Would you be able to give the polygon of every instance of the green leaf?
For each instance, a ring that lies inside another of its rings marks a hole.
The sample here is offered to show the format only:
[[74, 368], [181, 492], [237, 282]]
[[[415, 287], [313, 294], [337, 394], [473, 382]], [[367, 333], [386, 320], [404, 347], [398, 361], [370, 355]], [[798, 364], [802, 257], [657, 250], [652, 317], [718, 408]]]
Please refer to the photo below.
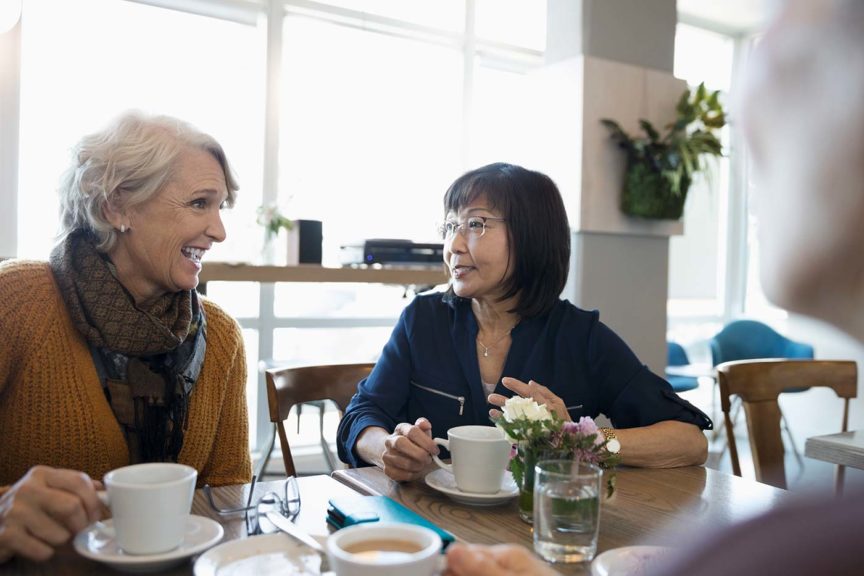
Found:
[[719, 90], [718, 90], [711, 93], [708, 98], [707, 102], [709, 109], [713, 110], [717, 110], [720, 106], [719, 99]]
[[697, 88], [694, 98], [694, 104], [702, 102], [706, 97], [706, 90], [704, 82], [701, 82]]
[[648, 136], [651, 142], [653, 143], [658, 141], [660, 137], [657, 131], [649, 121], [643, 119], [639, 121], [640, 125], [643, 130]]
[[690, 97], [690, 93], [689, 89], [686, 89], [679, 99], [679, 100], [676, 106], [676, 110], [680, 116], [685, 114], [690, 107], [689, 101]]

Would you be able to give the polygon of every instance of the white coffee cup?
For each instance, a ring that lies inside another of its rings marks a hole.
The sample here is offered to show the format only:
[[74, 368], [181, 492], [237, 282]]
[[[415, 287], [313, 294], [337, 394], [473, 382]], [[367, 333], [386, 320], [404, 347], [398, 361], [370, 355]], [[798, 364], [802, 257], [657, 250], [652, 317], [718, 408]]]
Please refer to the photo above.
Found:
[[431, 576], [440, 570], [443, 559], [441, 555], [442, 542], [438, 534], [427, 528], [411, 524], [374, 522], [376, 523], [360, 524], [341, 529], [330, 535], [326, 545], [330, 568], [339, 576]]
[[450, 451], [452, 464], [446, 464], [434, 455], [435, 464], [453, 473], [458, 488], [464, 492], [493, 494], [501, 490], [505, 472], [510, 456], [511, 445], [500, 428], [478, 425], [467, 425], [448, 429], [448, 440], [435, 437], [434, 442]]
[[173, 550], [182, 544], [192, 504], [198, 472], [190, 466], [173, 463], [145, 463], [120, 468], [109, 472], [103, 479], [107, 494], [107, 503], [111, 510], [116, 543], [124, 552], [133, 555], [157, 554]]

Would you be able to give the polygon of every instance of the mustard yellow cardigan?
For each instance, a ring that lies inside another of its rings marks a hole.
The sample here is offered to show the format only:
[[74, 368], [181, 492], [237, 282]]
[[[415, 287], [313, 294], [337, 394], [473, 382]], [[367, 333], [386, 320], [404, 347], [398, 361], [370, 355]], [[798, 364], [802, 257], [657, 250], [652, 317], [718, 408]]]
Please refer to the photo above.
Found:
[[[0, 264], [0, 494], [36, 464], [81, 470], [98, 480], [109, 470], [129, 464], [128, 449], [122, 432], [106, 399], [86, 342], [73, 325], [49, 266], [45, 262], [10, 260]], [[215, 304], [202, 298], [207, 324], [207, 349], [201, 373], [190, 398], [187, 429], [178, 461], [197, 468], [199, 487], [205, 483], [215, 486], [250, 482], [251, 472], [245, 387], [247, 370], [243, 342], [238, 324]]]

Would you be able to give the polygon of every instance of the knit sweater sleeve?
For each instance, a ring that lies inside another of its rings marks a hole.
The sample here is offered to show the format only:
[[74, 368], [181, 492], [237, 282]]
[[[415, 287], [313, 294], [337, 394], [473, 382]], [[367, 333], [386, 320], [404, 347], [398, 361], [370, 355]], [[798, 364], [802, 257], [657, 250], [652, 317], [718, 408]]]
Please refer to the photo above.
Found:
[[30, 356], [28, 352], [41, 341], [51, 320], [51, 311], [57, 308], [57, 296], [53, 289], [47, 264], [34, 261], [10, 260], [0, 264], [0, 340], [0, 394], [13, 382], [17, 380]]
[[240, 328], [236, 321], [211, 302], [205, 301], [208, 326], [208, 345], [207, 356], [214, 361], [218, 378], [224, 379], [222, 401], [218, 409], [218, 420], [212, 451], [199, 479], [199, 484], [207, 483], [213, 486], [247, 483], [251, 480], [251, 462], [248, 431], [248, 413], [246, 399], [246, 377], [247, 369], [245, 349]]

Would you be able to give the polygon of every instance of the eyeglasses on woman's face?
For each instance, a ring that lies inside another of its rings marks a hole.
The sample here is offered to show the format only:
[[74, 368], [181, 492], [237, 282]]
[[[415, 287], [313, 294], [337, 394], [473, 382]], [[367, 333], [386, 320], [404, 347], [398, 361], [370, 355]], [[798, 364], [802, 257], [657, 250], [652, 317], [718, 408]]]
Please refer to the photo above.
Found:
[[455, 236], [457, 232], [465, 238], [469, 240], [475, 240], [480, 238], [485, 235], [486, 231], [489, 226], [488, 222], [506, 222], [506, 218], [477, 216], [472, 216], [461, 222], [454, 219], [449, 219], [439, 226], [439, 232], [443, 240], [452, 240]]

